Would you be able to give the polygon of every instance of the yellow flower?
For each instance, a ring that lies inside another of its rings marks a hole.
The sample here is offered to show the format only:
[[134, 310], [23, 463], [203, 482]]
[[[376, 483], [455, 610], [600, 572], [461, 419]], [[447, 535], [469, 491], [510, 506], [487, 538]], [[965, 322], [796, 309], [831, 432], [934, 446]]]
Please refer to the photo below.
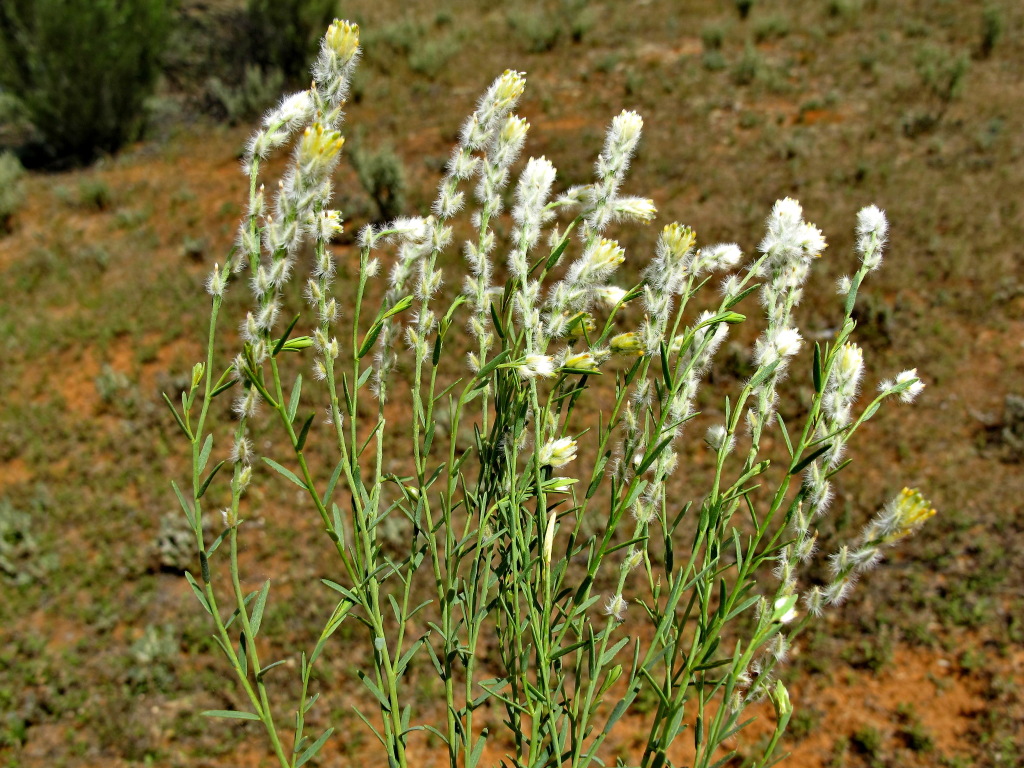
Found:
[[893, 503], [892, 512], [894, 519], [894, 531], [888, 536], [888, 541], [894, 541], [912, 533], [931, 517], [935, 515], [936, 511], [917, 489], [904, 488]]
[[346, 21], [335, 20], [330, 26], [326, 34], [325, 40], [330, 49], [343, 61], [348, 61], [355, 55], [359, 45], [359, 25]]

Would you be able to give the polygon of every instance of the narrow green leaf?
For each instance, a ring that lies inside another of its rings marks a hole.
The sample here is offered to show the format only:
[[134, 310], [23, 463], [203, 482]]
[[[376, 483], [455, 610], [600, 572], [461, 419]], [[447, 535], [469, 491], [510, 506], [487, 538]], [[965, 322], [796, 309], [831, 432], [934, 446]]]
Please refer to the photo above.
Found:
[[476, 374], [476, 378], [483, 381], [496, 367], [504, 362], [510, 356], [510, 350], [506, 349], [486, 363]]
[[213, 440], [213, 434], [207, 435], [200, 453], [197, 467], [198, 469], [197, 474], [202, 474], [205, 469], [212, 450]]
[[295, 768], [303, 765], [316, 755], [334, 731], [333, 727], [326, 730], [322, 735], [299, 756], [295, 763]]
[[812, 372], [815, 392], [821, 394], [823, 383], [822, 376], [823, 374], [820, 344], [815, 341], [814, 350], [814, 356]]
[[304, 704], [302, 708], [303, 714], [308, 713], [308, 712], [316, 702], [320, 695], [319, 691], [311, 696], [309, 700]]
[[297, 475], [277, 462], [267, 457], [262, 457], [263, 461], [284, 477], [302, 488], [307, 489], [305, 482], [300, 479]]
[[221, 460], [213, 469], [201, 485], [196, 495], [197, 499], [202, 498], [220, 469], [226, 464], [225, 460]]
[[213, 399], [234, 386], [238, 382], [238, 378], [230, 378], [225, 382], [217, 386], [211, 393], [210, 398]]
[[262, 680], [266, 673], [275, 667], [285, 664], [287, 660], [279, 660], [263, 667], [259, 671], [257, 674], [257, 679]]
[[544, 267], [545, 272], [550, 271], [560, 260], [568, 245], [569, 242], [568, 231], [560, 243], [550, 254]]
[[674, 439], [672, 435], [664, 439], [656, 446], [654, 450], [647, 455], [636, 470], [637, 476], [644, 474], [647, 470], [659, 456], [665, 447]]
[[603, 667], [610, 663], [622, 648], [632, 639], [628, 637], [624, 637], [613, 646], [605, 651], [601, 656], [600, 661], [600, 666]]
[[257, 715], [249, 712], [228, 710], [207, 710], [200, 713], [204, 716], [256, 721], [260, 721], [261, 718]]
[[383, 711], [387, 712], [391, 712], [391, 706], [387, 698], [381, 690], [363, 671], [359, 670], [357, 674], [361, 681], [364, 685], [378, 701]]
[[[311, 413], [300, 430], [296, 443], [295, 450], [300, 452], [302, 451], [310, 429], [315, 417], [315, 413]], [[306, 487], [304, 483], [302, 487]]]
[[476, 768], [481, 759], [488, 732], [486, 728], [484, 728], [477, 740], [469, 757], [466, 764], [466, 768]]
[[206, 611], [212, 616], [213, 612], [205, 595], [189, 571], [185, 571], [185, 577], [199, 601]]
[[356, 386], [357, 390], [362, 388], [374, 370], [372, 366], [368, 366], [359, 376]]
[[322, 498], [321, 503], [326, 507], [332, 496], [343, 469], [344, 463], [344, 459], [340, 459], [337, 464], [325, 490]]
[[844, 317], [850, 317], [853, 311], [858, 292], [862, 279], [862, 274], [858, 272], [852, 279], [849, 291], [848, 290], [844, 308]]
[[290, 398], [287, 410], [288, 422], [293, 423], [295, 419], [301, 396], [302, 384], [302, 377], [300, 373], [296, 378]]
[[192, 436], [178, 412], [176, 408], [166, 393], [162, 393], [163, 398], [174, 417], [176, 422], [184, 434], [191, 440]]
[[257, 636], [263, 619], [265, 608], [270, 586], [269, 578], [264, 584], [257, 597], [250, 618], [250, 623], [251, 633], [254, 638]]
[[785, 422], [781, 415], [777, 413], [776, 417], [779, 423], [781, 432], [789, 454], [792, 459], [793, 456], [793, 449], [791, 440]]
[[789, 470], [788, 475], [794, 475], [798, 474], [816, 459], [832, 448], [832, 444], [825, 444], [805, 457]]
[[749, 295], [760, 288], [760, 284], [756, 284], [749, 287], [731, 299], [726, 305], [725, 309], [730, 309], [740, 302]]
[[768, 379], [775, 371], [778, 367], [780, 361], [775, 361], [769, 365], [760, 369], [749, 382], [747, 386], [752, 391], [756, 389]]
[[297, 314], [290, 323], [281, 338], [276, 342], [272, 352], [272, 357], [276, 357], [281, 351], [288, 339], [295, 326], [300, 318], [300, 315]]
[[363, 340], [357, 353], [357, 359], [360, 360], [366, 356], [373, 347], [378, 338], [383, 326], [380, 324], [375, 324], [367, 333]]
[[190, 526], [193, 530], [196, 528], [195, 515], [191, 504], [185, 498], [175, 481], [172, 480], [171, 484], [177, 498], [185, 513]]
[[219, 547], [232, 528], [225, 528], [217, 537], [206, 552], [207, 558], [211, 557]]

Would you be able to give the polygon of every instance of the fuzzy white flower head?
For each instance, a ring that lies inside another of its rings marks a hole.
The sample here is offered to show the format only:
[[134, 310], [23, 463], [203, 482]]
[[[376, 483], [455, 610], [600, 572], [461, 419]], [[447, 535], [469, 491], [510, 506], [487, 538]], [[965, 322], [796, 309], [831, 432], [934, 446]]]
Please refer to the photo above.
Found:
[[828, 245], [820, 229], [809, 223], [805, 223], [799, 228], [798, 239], [806, 255], [812, 258], [818, 258]]
[[594, 289], [594, 296], [597, 301], [609, 310], [617, 306], [624, 298], [628, 292], [620, 287], [608, 285]]
[[755, 362], [758, 366], [769, 365], [779, 360], [783, 361], [795, 355], [799, 351], [802, 341], [802, 337], [796, 329], [789, 327], [784, 327], [774, 331], [766, 338], [758, 339], [755, 350]]
[[799, 202], [788, 197], [775, 202], [769, 220], [769, 225], [784, 226], [792, 227], [797, 225], [802, 221], [803, 213], [802, 207]]
[[657, 211], [651, 199], [638, 197], [620, 197], [612, 201], [612, 210], [617, 218], [634, 221], [649, 222], [655, 218]]
[[842, 383], [852, 383], [855, 387], [863, 372], [863, 352], [859, 346], [848, 341], [840, 349], [837, 358], [837, 382]]
[[556, 468], [564, 466], [576, 458], [577, 444], [574, 439], [566, 437], [555, 440], [549, 440], [540, 450], [538, 458], [541, 465]]
[[521, 377], [528, 379], [538, 377], [548, 378], [554, 375], [555, 371], [555, 364], [552, 356], [535, 354], [526, 356], [521, 364], [516, 367]]
[[728, 244], [716, 244], [702, 250], [702, 261], [706, 269], [710, 271], [714, 271], [731, 269], [738, 264], [742, 257], [742, 252], [738, 245], [730, 243]]
[[609, 616], [613, 617], [617, 622], [623, 622], [628, 605], [620, 592], [608, 599], [604, 607], [604, 613]]
[[506, 168], [516, 161], [519, 155], [526, 138], [530, 125], [525, 119], [515, 115], [509, 115], [506, 120], [498, 136], [496, 149], [493, 160], [496, 165], [502, 168]]
[[335, 237], [342, 232], [344, 228], [340, 212], [336, 210], [324, 210], [318, 215], [312, 216], [313, 231], [316, 239], [325, 242], [329, 242]]
[[225, 289], [225, 280], [217, 263], [208, 278], [206, 284], [206, 289], [211, 296], [218, 297], [222, 297]]
[[870, 205], [858, 211], [857, 222], [857, 249], [866, 267], [870, 270], [876, 269], [881, 263], [881, 253], [887, 237], [888, 227], [888, 222], [884, 212], [875, 205]]
[[909, 386], [900, 393], [900, 398], [902, 402], [910, 403], [915, 399], [926, 386], [917, 376], [916, 368], [903, 371], [895, 379], [894, 386], [898, 386], [905, 385], [910, 382]]
[[284, 126], [291, 131], [306, 123], [313, 117], [314, 107], [310, 92], [306, 90], [284, 97], [276, 108], [267, 113], [264, 119], [265, 128], [271, 128], [278, 124]]
[[587, 252], [584, 257], [588, 267], [597, 273], [604, 274], [613, 270], [624, 261], [625, 250], [614, 240], [601, 238], [594, 247]]
[[606, 152], [613, 161], [622, 158], [626, 159], [633, 154], [639, 141], [643, 126], [643, 119], [637, 112], [629, 110], [624, 110], [612, 120], [612, 124], [607, 136]]
[[723, 425], [717, 424], [709, 427], [705, 436], [705, 442], [716, 452], [722, 450], [724, 445], [726, 453], [731, 451], [735, 441], [734, 436], [729, 435], [726, 429]]

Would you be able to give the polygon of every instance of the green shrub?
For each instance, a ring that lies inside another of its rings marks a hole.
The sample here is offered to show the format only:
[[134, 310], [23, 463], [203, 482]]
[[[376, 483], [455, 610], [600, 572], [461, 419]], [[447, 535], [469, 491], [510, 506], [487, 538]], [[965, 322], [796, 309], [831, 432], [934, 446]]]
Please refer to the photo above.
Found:
[[401, 160], [389, 147], [385, 147], [376, 152], [368, 152], [362, 148], [361, 143], [353, 142], [349, 155], [350, 160], [364, 189], [373, 200], [378, 212], [377, 222], [389, 221], [398, 217], [405, 209], [405, 176]]
[[21, 180], [24, 170], [18, 158], [11, 152], [5, 151], [0, 156], [0, 234], [9, 231], [10, 220], [23, 203], [23, 191]]
[[250, 120], [258, 116], [266, 109], [273, 105], [284, 85], [284, 75], [280, 69], [265, 70], [258, 65], [246, 65], [244, 78], [239, 86], [232, 86], [217, 77], [210, 77], [206, 86], [210, 96], [229, 123], [233, 125], [245, 120]]
[[143, 105], [158, 75], [158, 58], [164, 42], [169, 19], [167, 0], [6, 0], [0, 4], [0, 85], [19, 99], [42, 140], [46, 160], [92, 161], [99, 153], [112, 152], [139, 135], [143, 122]]
[[725, 39], [726, 31], [724, 27], [717, 24], [705, 26], [701, 31], [701, 39], [705, 51], [717, 51], [721, 49]]
[[756, 49], [753, 46], [749, 45], [745, 48], [743, 56], [735, 63], [732, 73], [732, 78], [735, 84], [741, 86], [752, 84], [758, 78], [762, 71], [763, 61]]
[[982, 19], [982, 32], [978, 52], [979, 58], [988, 58], [992, 53], [996, 44], [1002, 36], [1004, 27], [1002, 17], [999, 8], [994, 5], [989, 5], [983, 10]]
[[317, 48], [322, 31], [330, 23], [338, 9], [338, 0], [248, 0], [247, 10], [252, 30], [253, 60], [265, 70], [279, 69], [288, 80], [305, 82], [308, 78], [308, 64]]

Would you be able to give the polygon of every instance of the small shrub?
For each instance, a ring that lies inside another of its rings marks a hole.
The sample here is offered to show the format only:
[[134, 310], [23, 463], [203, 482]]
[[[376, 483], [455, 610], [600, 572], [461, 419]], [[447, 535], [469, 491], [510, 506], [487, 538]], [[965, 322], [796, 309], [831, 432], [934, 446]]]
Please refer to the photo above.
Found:
[[232, 86], [225, 84], [220, 78], [214, 77], [207, 80], [207, 89], [213, 102], [222, 110], [225, 118], [232, 125], [255, 118], [274, 103], [285, 83], [285, 77], [280, 69], [273, 68], [266, 70], [258, 65], [251, 64], [246, 66], [244, 76], [240, 85]]
[[868, 758], [873, 760], [879, 757], [882, 749], [883, 737], [879, 730], [870, 726], [865, 726], [854, 733], [850, 740], [851, 745], [859, 752]]
[[589, 4], [588, 0], [561, 0], [561, 14], [571, 40], [575, 43], [580, 43], [595, 23], [597, 11]]
[[726, 35], [726, 31], [724, 27], [718, 24], [705, 26], [701, 31], [701, 38], [704, 49], [708, 52], [713, 51], [717, 51], [722, 48]]
[[396, 218], [404, 211], [406, 186], [404, 169], [401, 160], [390, 147], [383, 147], [375, 152], [365, 150], [360, 142], [354, 142], [349, 154], [350, 161], [356, 172], [361, 185], [377, 207], [377, 221], [388, 221]]
[[99, 212], [109, 209], [113, 201], [113, 194], [109, 186], [105, 181], [95, 178], [85, 178], [78, 182], [77, 193], [74, 199], [75, 205], [84, 209]]
[[912, 137], [932, 130], [940, 124], [949, 108], [963, 91], [970, 64], [969, 56], [965, 53], [956, 53], [945, 48], [926, 44], [919, 49], [915, 57], [916, 70], [924, 96], [930, 102], [922, 112], [913, 113], [904, 121], [904, 130], [907, 135]]
[[167, 0], [9, 0], [0, 4], [0, 86], [17, 96], [42, 139], [44, 156], [51, 161], [91, 162], [99, 153], [112, 152], [138, 137], [143, 126], [144, 101], [151, 92], [158, 73], [158, 60], [169, 23]]
[[433, 80], [445, 69], [449, 62], [459, 51], [461, 46], [454, 34], [429, 40], [411, 52], [408, 59], [410, 68], [415, 72]]
[[24, 169], [16, 156], [11, 151], [0, 152], [0, 233], [9, 232], [12, 218], [22, 205], [24, 200], [24, 191], [22, 181], [24, 174]]
[[723, 53], [719, 50], [709, 50], [704, 53], [702, 57], [702, 64], [705, 69], [711, 72], [721, 71], [727, 68], [728, 63]]
[[525, 50], [530, 53], [542, 53], [550, 51], [556, 46], [561, 35], [561, 27], [556, 18], [549, 14], [542, 11], [519, 11], [508, 15], [508, 23], [517, 35]]
[[789, 20], [784, 16], [775, 14], [758, 19], [753, 26], [753, 31], [754, 39], [759, 42], [784, 38], [789, 34], [790, 30]]
[[742, 56], [735, 64], [732, 71], [732, 79], [735, 84], [739, 86], [750, 85], [762, 75], [763, 60], [755, 47], [747, 45]]
[[996, 45], [1003, 35], [1004, 25], [1000, 9], [994, 4], [985, 7], [982, 13], [981, 25], [982, 23], [981, 38], [978, 49], [978, 57], [983, 59], [990, 57]]
[[738, 14], [741, 19], [747, 19], [755, 4], [755, 0], [735, 0], [735, 6]]
[[253, 60], [265, 71], [279, 70], [290, 82], [304, 82], [308, 76], [308, 63], [317, 48], [322, 31], [331, 21], [337, 9], [337, 0], [248, 0], [247, 11], [252, 34]]
[[16, 585], [28, 584], [43, 577], [54, 565], [54, 556], [45, 552], [41, 547], [33, 530], [39, 518], [35, 514], [18, 510], [6, 499], [0, 499], [0, 578]]

